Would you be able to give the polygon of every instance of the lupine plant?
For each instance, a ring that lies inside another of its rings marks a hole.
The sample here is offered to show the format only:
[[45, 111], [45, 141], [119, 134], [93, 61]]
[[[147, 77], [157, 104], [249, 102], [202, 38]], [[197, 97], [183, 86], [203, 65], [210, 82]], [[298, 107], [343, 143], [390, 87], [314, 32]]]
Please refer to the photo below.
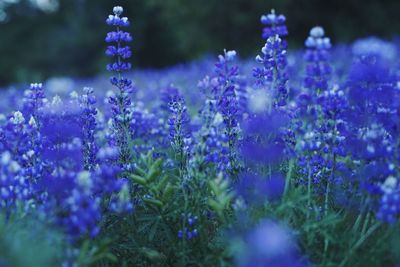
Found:
[[[321, 26], [313, 27], [305, 41], [305, 51], [288, 50], [286, 17], [273, 11], [261, 17], [265, 44], [256, 59], [240, 59], [236, 50], [225, 50], [214, 63], [207, 60], [161, 71], [135, 71], [135, 85], [131, 79], [129, 18], [123, 16], [123, 8], [116, 5], [105, 22], [114, 29], [105, 38], [106, 54], [113, 61], [107, 65], [111, 83], [103, 84], [104, 79], [88, 81], [80, 94], [75, 91], [54, 93], [51, 83], [32, 83], [27, 91], [1, 90], [0, 123], [0, 266], [237, 266], [241, 267], [360, 266], [400, 266], [400, 185], [399, 181], [400, 147], [400, 79], [397, 58], [398, 44], [372, 38], [357, 40], [353, 46], [334, 47]], [[76, 89], [83, 84], [76, 82]]]
[[288, 87], [287, 83], [288, 79], [286, 71], [287, 60], [286, 56], [287, 42], [281, 39], [287, 35], [288, 35], [287, 29], [285, 25], [286, 18], [282, 15], [276, 15], [273, 9], [270, 14], [261, 17], [261, 22], [266, 26], [263, 31], [263, 37], [266, 41], [265, 45], [262, 49], [262, 55], [258, 55], [255, 60], [264, 66], [261, 68], [254, 68], [254, 76], [258, 79], [257, 84], [265, 88], [273, 99], [273, 105], [278, 106], [285, 106], [288, 98]]
[[123, 27], [128, 27], [130, 23], [127, 17], [121, 17], [124, 8], [117, 6], [113, 8], [113, 15], [110, 15], [106, 21], [108, 25], [115, 27], [115, 30], [108, 33], [105, 39], [107, 43], [114, 45], [107, 46], [106, 55], [115, 59], [116, 61], [107, 65], [107, 70], [117, 75], [110, 78], [111, 84], [117, 88], [118, 90], [115, 95], [111, 96], [109, 101], [112, 106], [114, 132], [117, 145], [120, 151], [119, 162], [120, 160], [121, 165], [127, 167], [132, 159], [132, 155], [130, 122], [132, 118], [132, 112], [131, 108], [132, 102], [130, 95], [133, 89], [132, 81], [129, 79], [122, 76], [124, 72], [131, 70], [131, 64], [124, 61], [130, 58], [132, 53], [129, 46], [124, 45], [132, 41], [132, 37], [129, 32], [122, 31]]

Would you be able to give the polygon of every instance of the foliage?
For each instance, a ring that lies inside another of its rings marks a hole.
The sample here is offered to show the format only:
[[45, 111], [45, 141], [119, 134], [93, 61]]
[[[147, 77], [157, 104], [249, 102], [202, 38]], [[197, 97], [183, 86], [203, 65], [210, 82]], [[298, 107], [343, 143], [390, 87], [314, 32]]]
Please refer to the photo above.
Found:
[[[34, 83], [24, 92], [10, 90], [2, 93], [0, 123], [0, 266], [300, 266], [396, 266], [400, 261], [399, 246], [400, 186], [399, 181], [400, 100], [397, 53], [399, 49], [395, 44], [374, 38], [361, 39], [351, 46], [333, 47], [322, 26], [313, 27], [305, 41], [306, 51], [288, 52], [286, 17], [273, 11], [261, 17], [265, 43], [255, 61], [239, 62], [235, 50], [224, 50], [214, 65], [206, 61], [165, 72], [143, 72], [136, 76], [143, 84], [135, 84], [131, 78], [130, 22], [121, 6], [116, 6], [105, 21], [111, 30], [106, 36], [106, 55], [112, 58], [106, 68], [111, 74], [108, 84], [102, 79], [91, 87], [84, 87], [82, 93], [56, 91], [48, 84]], [[169, 83], [175, 79], [181, 84], [175, 85]]]

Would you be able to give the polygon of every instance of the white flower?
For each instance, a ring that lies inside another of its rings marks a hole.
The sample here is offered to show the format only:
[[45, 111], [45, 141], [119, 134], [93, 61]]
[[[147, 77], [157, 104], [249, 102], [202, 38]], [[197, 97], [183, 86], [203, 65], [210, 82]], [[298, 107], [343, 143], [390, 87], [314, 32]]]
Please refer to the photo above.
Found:
[[11, 171], [15, 173], [16, 172], [18, 172], [21, 168], [19, 164], [15, 161], [11, 161], [9, 166], [10, 166]]
[[118, 16], [122, 14], [123, 12], [123, 7], [119, 6], [115, 6], [113, 9], [113, 13]]
[[54, 106], [56, 106], [60, 104], [62, 104], [62, 100], [60, 96], [58, 95], [57, 95], [53, 97], [52, 100], [51, 104]]
[[20, 111], [16, 111], [16, 113], [15, 111], [13, 117], [10, 118], [10, 122], [16, 125], [24, 123], [25, 119], [23, 116], [23, 115]]
[[84, 188], [89, 190], [92, 186], [92, 182], [90, 172], [86, 171], [81, 171], [83, 172], [78, 173], [77, 178], [78, 184]]
[[29, 150], [29, 152], [28, 150], [26, 154], [30, 157], [31, 157], [36, 153], [32, 150]]
[[32, 90], [35, 89], [35, 90], [43, 88], [42, 87], [42, 83], [31, 83], [30, 86]]
[[375, 149], [373, 145], [369, 144], [367, 147], [367, 151], [370, 153], [374, 153], [375, 151]]
[[385, 193], [389, 193], [393, 192], [393, 191], [397, 186], [397, 179], [394, 177], [393, 176], [389, 176], [381, 186], [381, 188]]
[[69, 95], [71, 99], [77, 99], [79, 96], [77, 92], [76, 91], [72, 91]]
[[29, 122], [28, 122], [31, 127], [36, 128], [37, 126], [36, 120], [35, 120], [33, 116], [31, 116]]
[[226, 51], [225, 53], [227, 60], [234, 60], [235, 56], [236, 58], [237, 52], [234, 50], [229, 50], [231, 51]]
[[266, 90], [254, 90], [249, 99], [249, 109], [253, 112], [257, 113], [265, 111], [272, 105], [272, 101], [271, 97]]
[[310, 36], [316, 38], [320, 38], [324, 36], [325, 35], [324, 30], [322, 27], [318, 26], [314, 27], [310, 30]]
[[106, 93], [106, 97], [107, 99], [111, 97], [115, 97], [115, 93], [111, 90], [108, 90]]
[[2, 165], [6, 165], [9, 164], [10, 160], [11, 162], [11, 153], [7, 151], [6, 151], [2, 153], [1, 156], [0, 161]]
[[215, 125], [219, 125], [223, 122], [223, 118], [222, 114], [218, 112], [218, 114], [217, 112], [214, 118], [213, 124]]

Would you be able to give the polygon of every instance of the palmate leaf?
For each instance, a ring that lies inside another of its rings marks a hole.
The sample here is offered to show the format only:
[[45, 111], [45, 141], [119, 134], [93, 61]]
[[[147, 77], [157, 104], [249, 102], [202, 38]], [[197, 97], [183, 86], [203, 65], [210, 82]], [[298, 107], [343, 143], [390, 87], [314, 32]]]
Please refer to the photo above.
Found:
[[228, 209], [231, 202], [234, 196], [234, 194], [233, 193], [229, 191], [229, 182], [220, 175], [220, 176], [213, 180], [209, 180], [209, 186], [213, 194], [213, 198], [209, 199], [208, 202], [209, 206], [216, 212], [217, 212], [220, 217], [222, 217], [224, 212]]

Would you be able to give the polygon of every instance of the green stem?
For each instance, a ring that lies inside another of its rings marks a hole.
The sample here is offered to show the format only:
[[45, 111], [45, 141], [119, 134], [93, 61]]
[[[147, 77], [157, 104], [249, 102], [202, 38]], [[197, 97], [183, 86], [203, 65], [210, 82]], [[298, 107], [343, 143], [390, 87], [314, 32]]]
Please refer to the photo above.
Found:
[[360, 224], [364, 214], [365, 206], [365, 201], [360, 202], [364, 204], [357, 217], [357, 220], [356, 218], [354, 225], [353, 223], [352, 231], [357, 231], [358, 228]]
[[311, 170], [309, 164], [308, 165], [308, 178], [307, 195], [307, 219], [308, 219], [310, 215], [311, 199]]
[[327, 255], [328, 250], [329, 246], [329, 241], [325, 236], [324, 245], [323, 259], [323, 263], [322, 266], [325, 266]]
[[325, 192], [324, 210], [325, 217], [326, 215], [327, 217], [328, 209], [329, 196], [330, 190], [330, 183], [329, 179], [328, 179]]
[[365, 234], [366, 230], [367, 230], [367, 226], [368, 226], [371, 215], [371, 211], [370, 213], [369, 211], [365, 219], [362, 229], [361, 233], [362, 235]]
[[285, 197], [289, 189], [290, 185], [290, 181], [291, 179], [294, 166], [294, 161], [292, 158], [289, 162], [288, 170], [285, 181], [284, 193], [284, 197]]
[[381, 222], [377, 222], [367, 230], [365, 234], [362, 235], [359, 240], [355, 243], [353, 247], [351, 247], [348, 253], [344, 259], [342, 261], [339, 266], [340, 267], [341, 267], [345, 266], [354, 252], [365, 242], [367, 238], [373, 234], [381, 225], [382, 224]]

